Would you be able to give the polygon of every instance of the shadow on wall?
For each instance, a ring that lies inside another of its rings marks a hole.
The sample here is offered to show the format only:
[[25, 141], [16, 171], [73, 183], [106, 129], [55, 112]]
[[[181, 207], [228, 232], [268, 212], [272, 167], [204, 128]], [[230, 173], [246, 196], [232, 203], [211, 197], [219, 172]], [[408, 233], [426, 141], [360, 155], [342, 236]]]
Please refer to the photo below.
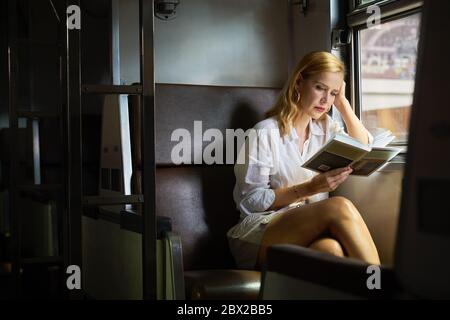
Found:
[[[208, 238], [211, 240], [205, 243], [205, 250], [199, 250], [206, 255], [208, 252], [218, 252], [217, 258], [222, 259], [219, 265], [230, 267], [235, 267], [234, 262], [232, 266], [229, 261], [233, 261], [228, 245], [226, 234], [229, 229], [238, 222], [240, 213], [237, 209], [233, 197], [233, 190], [235, 182], [234, 169], [234, 165], [227, 165], [219, 166], [216, 165], [212, 166], [204, 166], [201, 177], [203, 206], [205, 214], [204, 220], [208, 227], [209, 233]], [[245, 100], [236, 104], [238, 105], [232, 108], [233, 112], [229, 129], [241, 129], [245, 131], [251, 128], [258, 122], [262, 120], [261, 114], [257, 112], [250, 102]], [[234, 161], [236, 161], [238, 151], [235, 140], [234, 149]], [[224, 147], [223, 154], [226, 160], [226, 151]], [[208, 258], [203, 256], [201, 259]]]

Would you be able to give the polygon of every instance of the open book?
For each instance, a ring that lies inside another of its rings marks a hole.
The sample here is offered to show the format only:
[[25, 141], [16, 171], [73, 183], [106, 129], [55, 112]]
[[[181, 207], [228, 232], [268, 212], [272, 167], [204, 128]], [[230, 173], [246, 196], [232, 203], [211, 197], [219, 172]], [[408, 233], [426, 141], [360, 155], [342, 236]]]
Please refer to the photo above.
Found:
[[390, 130], [388, 130], [381, 128], [371, 128], [373, 129], [369, 129], [369, 131], [372, 135], [374, 138], [374, 140], [372, 144], [372, 147], [385, 147], [395, 139], [395, 137]]
[[342, 134], [337, 134], [331, 139], [304, 164], [303, 167], [320, 173], [339, 168], [350, 166], [353, 170], [352, 175], [368, 176], [379, 169], [398, 154], [402, 149], [391, 147], [384, 147], [376, 146], [388, 141], [392, 141], [389, 135], [384, 134], [385, 136], [378, 139], [374, 138], [374, 143], [371, 145], [366, 145], [349, 136]]

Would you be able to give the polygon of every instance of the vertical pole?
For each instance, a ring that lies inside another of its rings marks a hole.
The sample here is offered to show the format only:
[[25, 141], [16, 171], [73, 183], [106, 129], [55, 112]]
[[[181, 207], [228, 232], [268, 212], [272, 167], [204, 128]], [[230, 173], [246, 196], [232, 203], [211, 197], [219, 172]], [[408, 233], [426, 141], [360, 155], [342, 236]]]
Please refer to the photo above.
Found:
[[111, 21], [112, 37], [111, 36], [112, 43], [111, 47], [112, 53], [111, 51], [112, 61], [112, 85], [119, 85], [121, 84], [120, 80], [121, 76], [120, 63], [120, 15], [119, 0], [112, 0], [112, 17]]
[[17, 15], [17, 4], [16, 0], [8, 0], [8, 75], [9, 89], [8, 93], [9, 107], [9, 112], [10, 148], [9, 152], [10, 156], [9, 162], [10, 166], [9, 183], [9, 212], [11, 215], [12, 237], [13, 248], [14, 252], [12, 268], [14, 276], [14, 291], [13, 296], [20, 297], [21, 293], [20, 265], [21, 257], [21, 212], [18, 206], [18, 157], [16, 144], [18, 136], [17, 132], [18, 128], [17, 113], [17, 98], [18, 92], [17, 65], [18, 53], [17, 30], [18, 26]]
[[157, 281], [156, 276], [156, 223], [155, 190], [156, 186], [155, 177], [155, 99], [154, 66], [154, 49], [153, 44], [154, 22], [154, 13], [153, 0], [139, 0], [140, 50], [140, 74], [143, 90], [141, 98], [142, 118], [141, 127], [142, 175], [144, 200], [143, 209], [143, 231], [142, 235], [143, 265], [143, 295], [144, 299], [156, 300]]
[[36, 185], [40, 185], [41, 183], [41, 177], [40, 156], [40, 150], [39, 129], [39, 119], [31, 119], [30, 124], [31, 122], [32, 132], [33, 156], [34, 184]]
[[[82, 268], [81, 263], [81, 222], [82, 200], [82, 163], [81, 130], [81, 102], [80, 97], [81, 93], [80, 46], [80, 30], [76, 29], [70, 30], [66, 27], [66, 18], [63, 22], [65, 30], [66, 47], [65, 78], [66, 107], [64, 111], [64, 119], [65, 137], [64, 141], [65, 147], [65, 169], [66, 174], [64, 183], [65, 187], [65, 213], [63, 219], [63, 227], [65, 240], [64, 251], [64, 262], [63, 279], [64, 277], [66, 268], [70, 265], [76, 265]], [[71, 290], [69, 293], [69, 298], [76, 299], [81, 297], [79, 290]], [[67, 0], [67, 6], [74, 5], [80, 6], [80, 0]], [[83, 24], [82, 15], [81, 17], [81, 29]]]

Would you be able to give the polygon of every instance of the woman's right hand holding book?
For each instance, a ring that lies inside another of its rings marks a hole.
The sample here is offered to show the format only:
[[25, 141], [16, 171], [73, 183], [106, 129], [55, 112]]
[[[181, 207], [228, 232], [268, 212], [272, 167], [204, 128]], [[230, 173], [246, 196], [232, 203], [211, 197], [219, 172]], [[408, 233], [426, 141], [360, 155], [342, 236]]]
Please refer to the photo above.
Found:
[[317, 175], [309, 181], [309, 187], [311, 194], [315, 194], [323, 192], [328, 192], [333, 191], [342, 183], [346, 180], [353, 170], [349, 166], [344, 168], [340, 168], [328, 171]]

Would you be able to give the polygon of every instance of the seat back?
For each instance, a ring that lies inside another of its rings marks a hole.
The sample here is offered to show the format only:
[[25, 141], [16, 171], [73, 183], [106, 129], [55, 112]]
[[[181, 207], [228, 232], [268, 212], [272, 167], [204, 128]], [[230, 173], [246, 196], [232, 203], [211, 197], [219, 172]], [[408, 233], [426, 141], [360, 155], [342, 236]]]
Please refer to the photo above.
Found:
[[[203, 133], [209, 129], [219, 129], [225, 141], [226, 129], [241, 129], [246, 130], [262, 119], [264, 114], [275, 102], [279, 89], [263, 88], [223, 87], [176, 85], [157, 85], [156, 90], [156, 214], [171, 217], [173, 231], [181, 236], [183, 248], [184, 270], [216, 269], [233, 268], [235, 265], [228, 247], [226, 235], [227, 230], [239, 221], [239, 213], [236, 209], [232, 195], [235, 180], [232, 164], [218, 164], [208, 165], [202, 158], [203, 150], [212, 142], [208, 141], [201, 142]], [[190, 144], [190, 160], [188, 164], [176, 165], [171, 158], [172, 150], [182, 141]], [[223, 140], [214, 140], [218, 154], [222, 151], [224, 163], [226, 158], [226, 148]], [[176, 129], [181, 129], [176, 132], [187, 134], [185, 139], [171, 137]], [[233, 157], [236, 158], [237, 151], [235, 148]]]

